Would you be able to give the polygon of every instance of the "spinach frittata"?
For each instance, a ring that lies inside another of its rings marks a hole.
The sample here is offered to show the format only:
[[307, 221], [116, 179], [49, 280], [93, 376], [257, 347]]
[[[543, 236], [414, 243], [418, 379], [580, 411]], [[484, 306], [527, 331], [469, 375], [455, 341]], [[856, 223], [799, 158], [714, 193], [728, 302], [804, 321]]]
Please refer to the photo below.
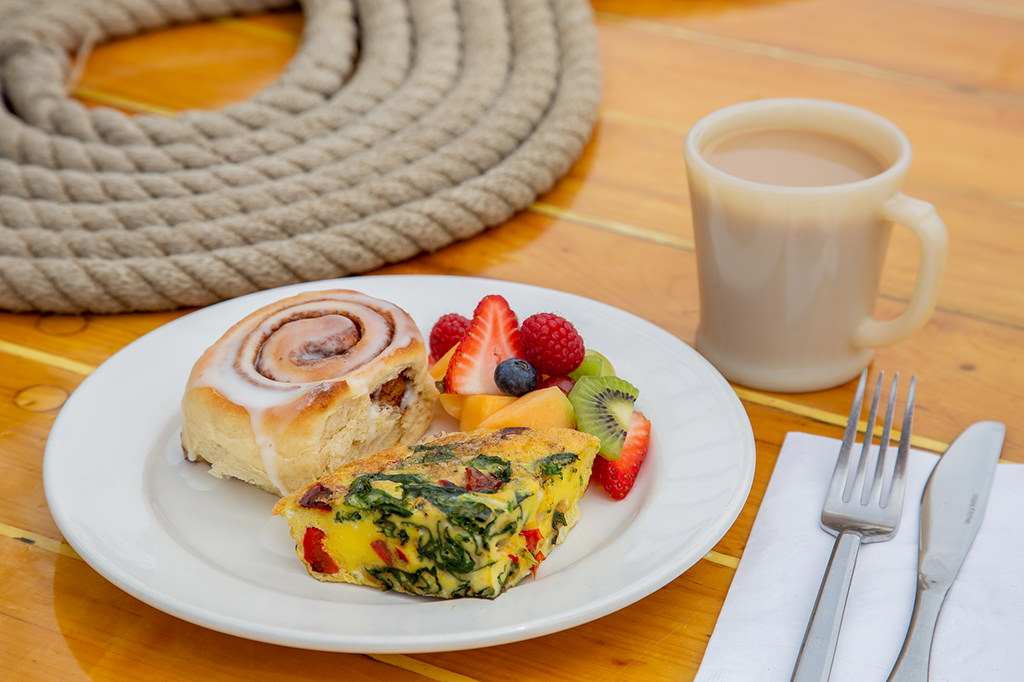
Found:
[[280, 500], [273, 510], [287, 519], [298, 555], [312, 576], [322, 581], [342, 581], [438, 598], [469, 597], [494, 598], [532, 572], [579, 520], [579, 500], [587, 486], [600, 441], [592, 436], [572, 429], [507, 428], [448, 434], [410, 447], [398, 446], [346, 466]]

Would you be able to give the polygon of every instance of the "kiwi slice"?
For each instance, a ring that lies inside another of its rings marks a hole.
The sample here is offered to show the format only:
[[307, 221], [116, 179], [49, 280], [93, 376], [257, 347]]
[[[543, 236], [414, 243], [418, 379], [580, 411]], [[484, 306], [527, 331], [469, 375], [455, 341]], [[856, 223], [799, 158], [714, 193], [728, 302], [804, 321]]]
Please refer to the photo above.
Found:
[[578, 368], [569, 374], [570, 378], [576, 380], [583, 376], [603, 376], [614, 375], [615, 371], [611, 363], [604, 355], [593, 349], [586, 348], [584, 358]]
[[609, 460], [615, 460], [620, 456], [638, 393], [638, 389], [627, 381], [615, 376], [583, 376], [578, 379], [568, 397], [575, 410], [578, 429], [595, 436], [601, 441], [599, 454]]

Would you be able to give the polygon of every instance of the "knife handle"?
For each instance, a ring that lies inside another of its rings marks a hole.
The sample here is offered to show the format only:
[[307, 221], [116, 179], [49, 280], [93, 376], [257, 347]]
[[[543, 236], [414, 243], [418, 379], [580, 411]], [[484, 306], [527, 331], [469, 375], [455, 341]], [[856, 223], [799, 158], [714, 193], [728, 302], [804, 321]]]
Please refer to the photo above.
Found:
[[857, 532], [842, 532], [837, 536], [833, 549], [801, 647], [792, 677], [790, 682], [827, 682], [830, 674], [848, 594], [862, 538]]
[[895, 664], [886, 682], [927, 682], [928, 678], [931, 646], [938, 617], [948, 589], [938, 587], [926, 584], [919, 578], [918, 586], [911, 618], [905, 641]]

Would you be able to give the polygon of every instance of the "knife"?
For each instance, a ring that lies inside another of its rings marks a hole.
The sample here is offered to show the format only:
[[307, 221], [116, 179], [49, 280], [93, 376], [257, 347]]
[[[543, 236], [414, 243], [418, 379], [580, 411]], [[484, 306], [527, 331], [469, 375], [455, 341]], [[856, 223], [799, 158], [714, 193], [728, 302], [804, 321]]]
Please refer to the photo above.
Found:
[[1005, 436], [1005, 425], [994, 420], [972, 424], [952, 443], [936, 464], [925, 487], [921, 504], [917, 591], [909, 628], [902, 648], [887, 682], [927, 682], [930, 652], [936, 624], [944, 600], [964, 560], [980, 526]]

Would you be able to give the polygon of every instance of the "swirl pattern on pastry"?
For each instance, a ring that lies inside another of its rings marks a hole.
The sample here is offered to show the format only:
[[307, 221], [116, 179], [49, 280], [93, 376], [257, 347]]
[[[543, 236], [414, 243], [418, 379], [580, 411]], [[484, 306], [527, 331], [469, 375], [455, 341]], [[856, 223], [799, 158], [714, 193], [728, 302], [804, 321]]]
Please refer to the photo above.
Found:
[[238, 478], [281, 495], [303, 486], [342, 464], [390, 446], [417, 440], [431, 423], [437, 391], [427, 372], [426, 348], [419, 330], [408, 314], [396, 305], [352, 290], [310, 291], [266, 305], [235, 324], [199, 358], [190, 375], [183, 400], [182, 445], [189, 460], [207, 460], [214, 475]]

